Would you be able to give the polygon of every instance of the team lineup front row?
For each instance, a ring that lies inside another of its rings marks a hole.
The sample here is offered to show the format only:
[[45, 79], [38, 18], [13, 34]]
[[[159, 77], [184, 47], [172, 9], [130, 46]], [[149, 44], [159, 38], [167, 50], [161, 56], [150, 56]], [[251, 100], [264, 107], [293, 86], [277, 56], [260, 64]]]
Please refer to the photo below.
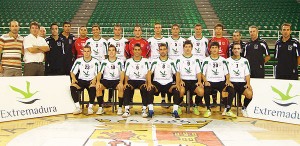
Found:
[[[142, 51], [140, 43], [133, 46], [133, 56], [124, 63], [124, 61], [116, 57], [116, 47], [113, 45], [108, 46], [108, 57], [100, 62], [91, 56], [91, 47], [88, 45], [84, 46], [83, 53], [83, 57], [76, 59], [73, 65], [70, 73], [72, 82], [70, 88], [72, 97], [75, 103], [76, 108], [73, 114], [80, 114], [82, 111], [79, 104], [78, 91], [84, 89], [88, 90], [89, 97], [88, 114], [94, 114], [92, 107], [96, 96], [99, 106], [98, 110], [96, 114], [103, 114], [103, 89], [116, 89], [118, 92], [119, 105], [117, 114], [125, 118], [130, 116], [130, 108], [129, 106], [134, 94], [134, 89], [139, 89], [141, 94], [142, 102], [142, 117], [152, 118], [154, 114], [153, 102], [154, 96], [160, 93], [170, 93], [173, 97], [173, 110], [172, 115], [176, 118], [180, 118], [181, 111], [180, 104], [183, 100], [186, 91], [190, 91], [192, 96], [196, 94], [194, 110], [198, 111], [198, 105], [204, 95], [205, 104], [207, 109], [203, 115], [206, 119], [212, 115], [210, 104], [210, 97], [212, 90], [218, 90], [221, 94], [222, 99], [225, 105], [225, 109], [222, 115], [233, 117], [237, 117], [231, 110], [231, 105], [236, 92], [245, 96], [242, 111], [243, 116], [247, 117], [247, 106], [251, 101], [253, 93], [250, 83], [250, 67], [247, 59], [240, 56], [241, 52], [241, 44], [237, 43], [233, 44], [233, 56], [226, 59], [219, 55], [220, 46], [218, 42], [211, 42], [209, 51], [211, 55], [204, 59], [200, 60], [192, 54], [193, 43], [188, 40], [183, 43], [183, 54], [174, 60], [168, 57], [168, 52], [167, 45], [163, 43], [159, 46], [159, 57], [150, 61], [142, 56]], [[124, 113], [122, 109], [123, 104], [125, 108]]]

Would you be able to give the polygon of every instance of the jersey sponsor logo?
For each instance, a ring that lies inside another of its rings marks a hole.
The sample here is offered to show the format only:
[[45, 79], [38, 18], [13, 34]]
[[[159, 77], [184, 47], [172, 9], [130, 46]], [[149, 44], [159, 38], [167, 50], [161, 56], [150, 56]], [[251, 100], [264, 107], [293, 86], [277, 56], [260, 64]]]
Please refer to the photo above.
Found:
[[85, 77], [88, 77], [89, 75], [89, 71], [85, 71], [87, 72], [83, 71]]
[[138, 72], [134, 72], [134, 76], [135, 74], [136, 78], [140, 78], [141, 76], [142, 75]]
[[201, 53], [201, 52], [200, 48], [195, 48], [195, 49], [197, 53]]
[[94, 54], [97, 55], [99, 54], [98, 50], [93, 50]]
[[240, 75], [240, 71], [238, 70], [234, 71], [236, 70], [233, 70], [235, 76], [239, 76]]
[[115, 77], [115, 73], [113, 72], [110, 73], [111, 77]]
[[165, 71], [162, 72], [161, 70], [160, 73], [162, 77], [166, 77], [167, 75]]
[[179, 52], [177, 49], [177, 48], [173, 49], [172, 50], [174, 54], [178, 54]]
[[187, 68], [185, 68], [186, 73], [190, 74], [191, 72], [191, 68], [189, 67]]
[[214, 75], [218, 75], [220, 73], [216, 70], [218, 69], [214, 70], [212, 70], [212, 71]]

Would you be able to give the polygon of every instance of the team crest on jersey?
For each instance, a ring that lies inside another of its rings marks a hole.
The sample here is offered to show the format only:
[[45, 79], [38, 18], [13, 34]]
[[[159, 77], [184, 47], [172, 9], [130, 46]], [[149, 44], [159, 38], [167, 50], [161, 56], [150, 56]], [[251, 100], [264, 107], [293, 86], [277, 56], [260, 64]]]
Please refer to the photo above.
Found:
[[85, 64], [85, 69], [88, 70], [92, 67], [88, 64]]
[[111, 66], [111, 69], [115, 69], [115, 65], [113, 63]]
[[254, 49], [258, 49], [258, 45], [256, 44], [254, 44]]
[[118, 41], [116, 44], [116, 47], [120, 47], [120, 43]]
[[288, 45], [288, 49], [290, 52], [293, 48], [293, 46], [292, 45]]
[[59, 40], [57, 43], [57, 46], [61, 46], [61, 42]]

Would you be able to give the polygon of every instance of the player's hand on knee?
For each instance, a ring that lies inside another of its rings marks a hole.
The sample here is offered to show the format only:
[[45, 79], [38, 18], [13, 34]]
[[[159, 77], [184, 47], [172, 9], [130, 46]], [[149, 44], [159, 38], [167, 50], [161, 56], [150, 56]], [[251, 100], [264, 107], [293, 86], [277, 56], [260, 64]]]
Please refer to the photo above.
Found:
[[117, 85], [117, 89], [123, 90], [122, 89], [124, 88], [122, 83], [120, 83]]
[[72, 79], [72, 84], [71, 82], [72, 85], [78, 83], [77, 79]]
[[252, 86], [250, 84], [246, 84], [245, 87], [246, 88], [252, 90]]
[[204, 86], [211, 86], [210, 82], [206, 81], [204, 82]]
[[[147, 91], [149, 91], [153, 88], [154, 88], [153, 84], [149, 83], [148, 83], [146, 87], [147, 89]], [[145, 83], [145, 85], [146, 85], [146, 84]]]
[[196, 85], [197, 86], [203, 88], [203, 84], [201, 82], [197, 82]]
[[185, 84], [181, 79], [180, 86], [184, 87], [185, 85]]
[[233, 86], [233, 85], [230, 81], [226, 81], [225, 85], [228, 86], [234, 87]]

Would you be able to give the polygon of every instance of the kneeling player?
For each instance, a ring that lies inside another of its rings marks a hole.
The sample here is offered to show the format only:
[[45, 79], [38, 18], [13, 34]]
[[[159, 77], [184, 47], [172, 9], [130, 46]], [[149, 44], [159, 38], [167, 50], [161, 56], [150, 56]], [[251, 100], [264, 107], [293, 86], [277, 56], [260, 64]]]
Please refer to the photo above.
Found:
[[[104, 113], [103, 108], [103, 98], [102, 91], [105, 89], [117, 89], [118, 91], [119, 106], [117, 111], [117, 115], [122, 115], [123, 95], [123, 82], [124, 76], [123, 61], [117, 58], [116, 55], [116, 48], [113, 44], [108, 47], [108, 59], [106, 59], [102, 61], [99, 74], [97, 76], [97, 80], [100, 82], [97, 82], [97, 86], [96, 87], [100, 89], [100, 96], [97, 97], [99, 108], [96, 114], [100, 115]], [[100, 80], [100, 79], [103, 73], [103, 77], [102, 80]]]
[[247, 59], [240, 56], [241, 48], [241, 44], [237, 43], [234, 43], [233, 46], [233, 56], [227, 59], [230, 77], [230, 80], [234, 87], [235, 91], [241, 95], [243, 95], [245, 96], [244, 100], [244, 104], [242, 108], [242, 113], [244, 117], [248, 117], [247, 111], [246, 109], [249, 103], [251, 102], [253, 93], [252, 88], [250, 84], [250, 68], [249, 63]]
[[[93, 106], [96, 94], [96, 87], [95, 89], [96, 83], [96, 77], [99, 71], [99, 68], [100, 64], [98, 60], [94, 58], [91, 57], [91, 49], [88, 45], [84, 47], [83, 52], [83, 57], [76, 59], [76, 60], [73, 65], [70, 73], [72, 82], [70, 87], [71, 93], [72, 98], [75, 103], [76, 108], [73, 114], [80, 114], [82, 111], [79, 104], [79, 99], [77, 91], [84, 89], [88, 90], [90, 100], [89, 101], [88, 111], [88, 115], [95, 113], [94, 112], [92, 108]], [[79, 71], [78, 81], [75, 76]]]
[[[228, 72], [228, 68], [226, 60], [223, 57], [219, 56], [219, 49], [220, 47], [218, 42], [212, 42], [210, 46], [210, 56], [206, 58], [203, 60], [202, 69], [204, 85], [204, 97], [207, 110], [204, 114], [205, 119], [206, 118], [211, 116], [210, 101], [210, 97], [211, 91], [215, 89], [219, 91], [221, 94], [224, 89], [228, 92], [228, 101], [225, 106], [224, 115], [232, 117], [236, 117], [236, 115], [230, 110], [231, 108], [232, 100], [233, 102], [234, 91], [232, 83], [230, 81], [230, 76]], [[225, 79], [226, 76], [226, 81]]]
[[[168, 58], [168, 52], [166, 44], [161, 44], [159, 48], [159, 52], [160, 56], [152, 61], [150, 70], [148, 71], [147, 78], [147, 89], [150, 90], [154, 88], [154, 89], [157, 94], [162, 93], [166, 93], [168, 92], [173, 94], [174, 105], [173, 108], [173, 114], [175, 118], [180, 118], [178, 112], [178, 106], [180, 102], [179, 97], [179, 91], [180, 87], [179, 80], [180, 82], [180, 77], [179, 73], [178, 73], [174, 62], [172, 59]], [[176, 73], [176, 79], [177, 85], [173, 84], [173, 75], [175, 75]], [[153, 83], [152, 85], [151, 77], [153, 73], [154, 74]], [[154, 97], [151, 97], [152, 102], [153, 104], [153, 101]], [[149, 114], [149, 118], [153, 115]]]

